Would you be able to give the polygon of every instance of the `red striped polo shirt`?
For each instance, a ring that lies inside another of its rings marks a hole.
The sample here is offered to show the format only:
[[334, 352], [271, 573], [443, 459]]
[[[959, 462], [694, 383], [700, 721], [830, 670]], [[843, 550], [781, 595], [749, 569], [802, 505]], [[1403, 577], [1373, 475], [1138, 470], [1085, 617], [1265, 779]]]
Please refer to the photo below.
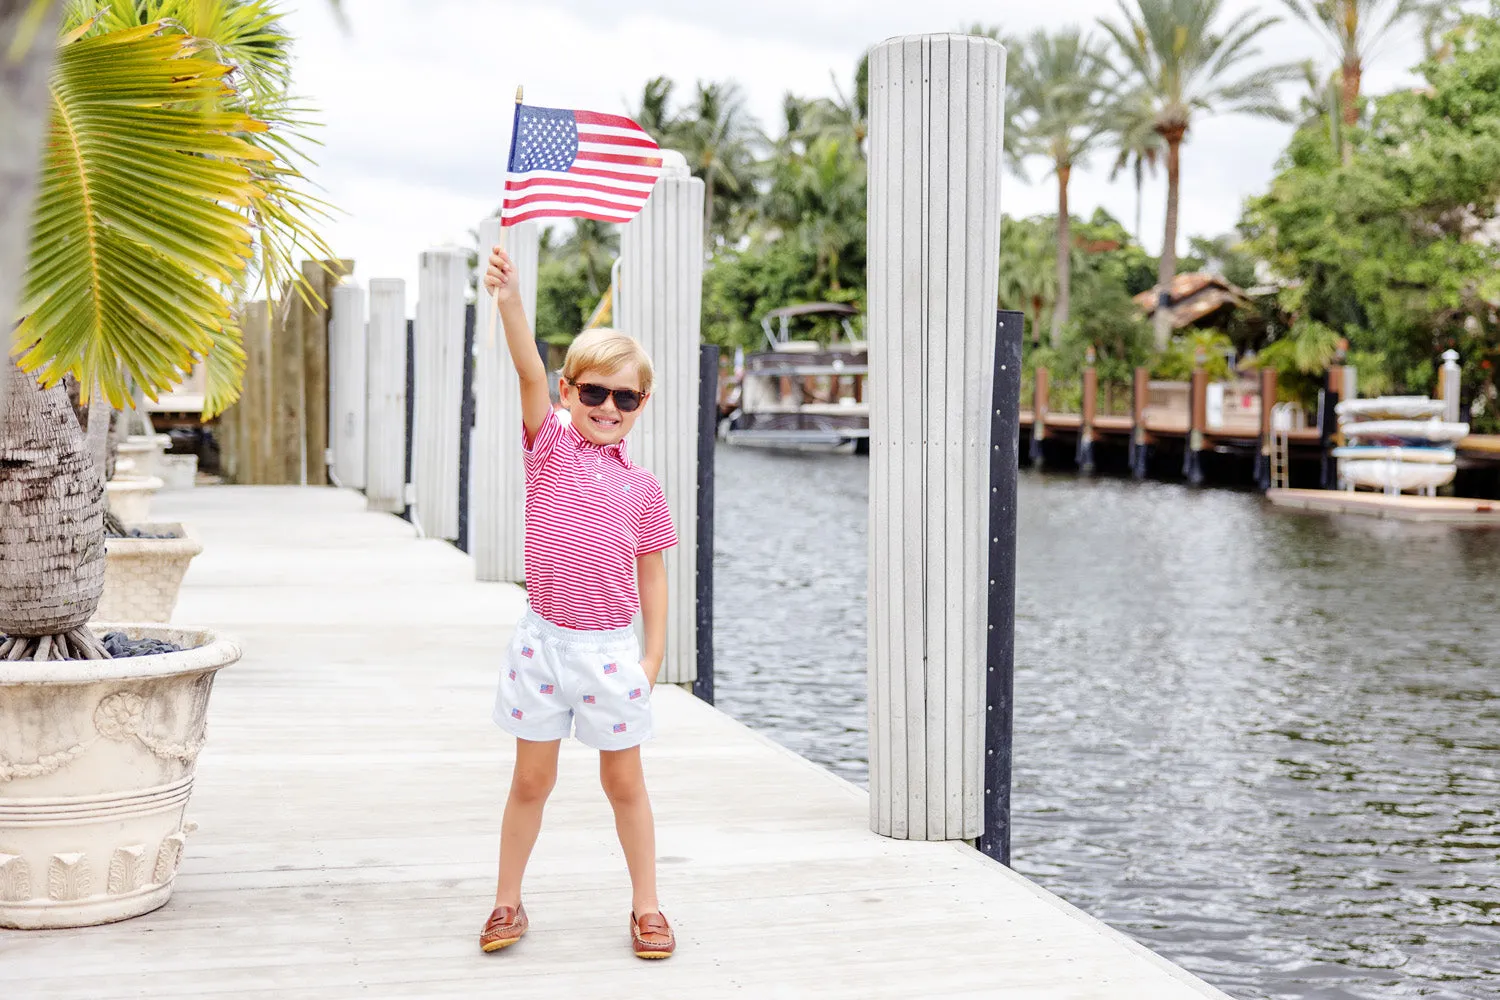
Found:
[[603, 447], [590, 441], [554, 411], [548, 415], [529, 448], [522, 442], [526, 481], [525, 510], [525, 571], [529, 605], [543, 618], [565, 628], [595, 631], [629, 626], [639, 608], [636, 558], [674, 546], [678, 540], [663, 493], [653, 474], [630, 463], [623, 442]]

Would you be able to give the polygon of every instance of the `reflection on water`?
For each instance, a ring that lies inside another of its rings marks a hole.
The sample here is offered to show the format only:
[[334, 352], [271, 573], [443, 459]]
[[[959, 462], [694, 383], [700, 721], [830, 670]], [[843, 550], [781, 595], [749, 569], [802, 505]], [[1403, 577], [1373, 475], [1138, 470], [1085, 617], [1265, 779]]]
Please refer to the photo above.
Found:
[[[1022, 472], [1018, 563], [1014, 861], [1018, 870], [1236, 996], [1294, 998], [1495, 997], [1500, 986], [1500, 532], [1274, 513], [1253, 495], [1144, 483], [1043, 476]], [[717, 459], [716, 650], [719, 705], [790, 747], [859, 783], [865, 782], [866, 459], [784, 455], [725, 447]]]

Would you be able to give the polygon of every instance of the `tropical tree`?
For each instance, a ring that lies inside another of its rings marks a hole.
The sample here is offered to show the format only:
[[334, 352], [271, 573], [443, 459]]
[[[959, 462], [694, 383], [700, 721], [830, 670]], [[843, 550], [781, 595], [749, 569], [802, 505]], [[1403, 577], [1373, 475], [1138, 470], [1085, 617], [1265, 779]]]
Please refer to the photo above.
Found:
[[573, 229], [555, 251], [558, 256], [573, 258], [586, 280], [589, 293], [597, 298], [602, 292], [614, 259], [619, 253], [620, 239], [618, 227], [612, 224], [581, 218], [573, 220]]
[[1070, 308], [1070, 266], [1072, 250], [1068, 197], [1070, 176], [1074, 166], [1083, 166], [1109, 125], [1104, 86], [1107, 65], [1102, 47], [1078, 30], [1071, 28], [1052, 34], [1038, 29], [1021, 49], [1021, 68], [1015, 90], [1019, 156], [1044, 158], [1057, 178], [1058, 198], [1056, 246], [1056, 295], [1051, 324], [1051, 344], [1060, 347]]
[[[0, 351], [8, 356], [11, 330], [8, 318], [13, 316], [29, 242], [32, 205], [42, 163], [41, 147], [49, 112], [48, 79], [57, 48], [51, 44], [62, 8], [59, 0], [0, 0], [0, 121]], [[10, 379], [0, 377], [0, 413], [4, 407]]]
[[1142, 196], [1145, 176], [1148, 172], [1154, 176], [1158, 164], [1164, 156], [1165, 146], [1161, 135], [1156, 129], [1152, 103], [1148, 92], [1139, 87], [1126, 92], [1109, 110], [1110, 135], [1117, 153], [1109, 178], [1113, 182], [1121, 170], [1131, 169], [1136, 197], [1134, 236], [1138, 240], [1142, 240]]
[[[10, 637], [6, 655], [50, 659], [108, 656], [86, 628], [102, 588], [104, 490], [95, 448], [85, 448], [61, 382], [71, 376], [93, 412], [102, 405], [125, 406], [133, 383], [152, 395], [172, 387], [199, 356], [210, 357], [210, 409], [226, 406], [237, 393], [239, 351], [230, 298], [236, 284], [252, 266], [274, 273], [277, 257], [264, 230], [291, 215], [294, 227], [306, 224], [293, 193], [297, 170], [284, 159], [288, 135], [272, 136], [273, 126], [244, 110], [259, 99], [236, 88], [250, 77], [215, 56], [229, 46], [193, 35], [188, 25], [235, 24], [232, 8], [263, 7], [255, 3], [220, 3], [189, 11], [198, 0], [185, 0], [173, 19], [107, 30], [166, 4], [71, 4], [50, 79], [49, 127], [15, 335], [18, 363], [12, 370], [0, 451], [0, 552], [0, 633]], [[109, 421], [89, 419], [91, 437], [102, 434]]]
[[1018, 107], [1017, 90], [1023, 76], [1023, 61], [1020, 57], [1023, 43], [1020, 39], [1006, 35], [999, 27], [975, 23], [968, 28], [966, 34], [990, 38], [1000, 42], [1007, 52], [1005, 80], [1007, 93], [1003, 108], [1002, 131], [1002, 153], [1005, 163], [1014, 175], [1023, 181], [1027, 180], [1021, 155], [1020, 134], [1015, 122]]
[[1000, 307], [1020, 310], [1030, 318], [1033, 341], [1039, 344], [1044, 312], [1052, 305], [1057, 293], [1057, 269], [1049, 262], [1055, 255], [1056, 227], [1039, 220], [1016, 219], [1002, 218], [998, 298]]
[[756, 151], [762, 140], [758, 125], [746, 108], [743, 93], [736, 83], [700, 83], [693, 103], [678, 117], [673, 136], [687, 159], [693, 175], [701, 178], [705, 185], [704, 229], [706, 246], [712, 246], [715, 224], [726, 226], [732, 207], [754, 195], [753, 180]]
[[671, 143], [673, 131], [677, 124], [670, 110], [670, 105], [674, 84], [672, 80], [662, 75], [647, 81], [644, 86], [640, 102], [631, 112], [631, 118], [645, 130], [660, 145], [668, 147]]
[[1355, 130], [1352, 159], [1346, 165], [1319, 122], [1309, 122], [1296, 131], [1266, 194], [1250, 199], [1241, 226], [1250, 248], [1281, 281], [1277, 301], [1287, 333], [1260, 354], [1298, 371], [1317, 370], [1336, 338], [1344, 337], [1367, 371], [1384, 368], [1382, 385], [1400, 393], [1430, 391], [1435, 357], [1451, 346], [1462, 354], [1467, 398], [1486, 398], [1500, 354], [1500, 250], [1491, 236], [1500, 222], [1500, 20], [1474, 16], [1449, 35], [1452, 55], [1420, 65], [1425, 87], [1404, 88], [1373, 101], [1368, 127]]
[[[806, 102], [798, 120], [796, 133], [789, 126], [787, 134], [800, 134], [805, 139], [824, 137], [839, 141], [861, 159], [865, 156], [865, 143], [869, 129], [869, 102], [868, 97], [869, 55], [864, 53], [857, 64], [852, 88], [847, 95], [831, 72], [835, 96]], [[797, 109], [788, 106], [789, 113]], [[791, 101], [798, 100], [788, 94]]]
[[[1392, 28], [1404, 20], [1417, 16], [1426, 16], [1423, 9], [1449, 6], [1427, 0], [1281, 0], [1292, 14], [1324, 37], [1338, 61], [1341, 89], [1339, 100], [1344, 128], [1352, 127], [1358, 120], [1362, 78], [1365, 67]], [[1341, 147], [1341, 154], [1347, 161], [1349, 150], [1346, 141]]]
[[790, 209], [780, 220], [809, 251], [814, 262], [812, 280], [832, 293], [824, 297], [842, 301], [846, 297], [837, 293], [861, 286], [865, 262], [867, 181], [864, 160], [851, 145], [833, 138], [816, 139], [806, 156], [792, 160], [778, 177], [771, 204], [785, 203]]
[[[1277, 20], [1248, 9], [1219, 28], [1224, 0], [1134, 0], [1134, 9], [1121, 0], [1119, 22], [1100, 21], [1115, 41], [1133, 79], [1149, 102], [1155, 127], [1166, 145], [1167, 198], [1165, 231], [1158, 273], [1159, 287], [1164, 291], [1175, 272], [1179, 204], [1180, 150], [1196, 113], [1245, 113], [1286, 121], [1291, 117], [1278, 100], [1276, 86], [1301, 74], [1297, 64], [1278, 64], [1246, 71], [1242, 67], [1259, 54], [1255, 39]], [[1155, 326], [1158, 350], [1165, 347], [1172, 331], [1167, 310], [1157, 309]]]

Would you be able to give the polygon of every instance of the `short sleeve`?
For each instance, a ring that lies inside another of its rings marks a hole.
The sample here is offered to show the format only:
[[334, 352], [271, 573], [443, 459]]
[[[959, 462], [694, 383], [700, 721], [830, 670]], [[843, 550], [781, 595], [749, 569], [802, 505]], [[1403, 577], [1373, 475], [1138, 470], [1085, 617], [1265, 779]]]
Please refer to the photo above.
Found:
[[667, 549], [676, 545], [678, 540], [672, 521], [670, 512], [659, 484], [653, 480], [647, 504], [642, 512], [640, 524], [636, 533], [637, 541], [636, 553], [638, 557]]
[[547, 415], [528, 448], [526, 444], [526, 431], [524, 425], [521, 429], [523, 462], [527, 479], [532, 478], [539, 472], [563, 435], [564, 427], [556, 411], [552, 410]]

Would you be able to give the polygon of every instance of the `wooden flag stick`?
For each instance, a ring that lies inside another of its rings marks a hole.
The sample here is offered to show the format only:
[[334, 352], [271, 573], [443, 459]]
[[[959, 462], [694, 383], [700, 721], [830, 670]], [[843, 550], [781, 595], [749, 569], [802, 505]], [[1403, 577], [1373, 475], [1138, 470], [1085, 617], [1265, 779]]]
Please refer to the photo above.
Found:
[[[492, 308], [489, 312], [486, 327], [486, 347], [493, 348], [495, 341], [495, 329], [500, 310], [497, 292], [492, 298]], [[508, 174], [510, 161], [513, 156], [517, 130], [519, 126], [519, 114], [524, 98], [524, 85], [518, 85], [515, 97], [515, 113], [510, 150], [506, 165]], [[499, 236], [499, 245], [502, 250], [507, 249], [507, 228], [502, 223]], [[481, 248], [486, 262], [490, 252], [489, 248]], [[502, 220], [504, 212], [503, 203], [504, 196], [502, 193]]]

